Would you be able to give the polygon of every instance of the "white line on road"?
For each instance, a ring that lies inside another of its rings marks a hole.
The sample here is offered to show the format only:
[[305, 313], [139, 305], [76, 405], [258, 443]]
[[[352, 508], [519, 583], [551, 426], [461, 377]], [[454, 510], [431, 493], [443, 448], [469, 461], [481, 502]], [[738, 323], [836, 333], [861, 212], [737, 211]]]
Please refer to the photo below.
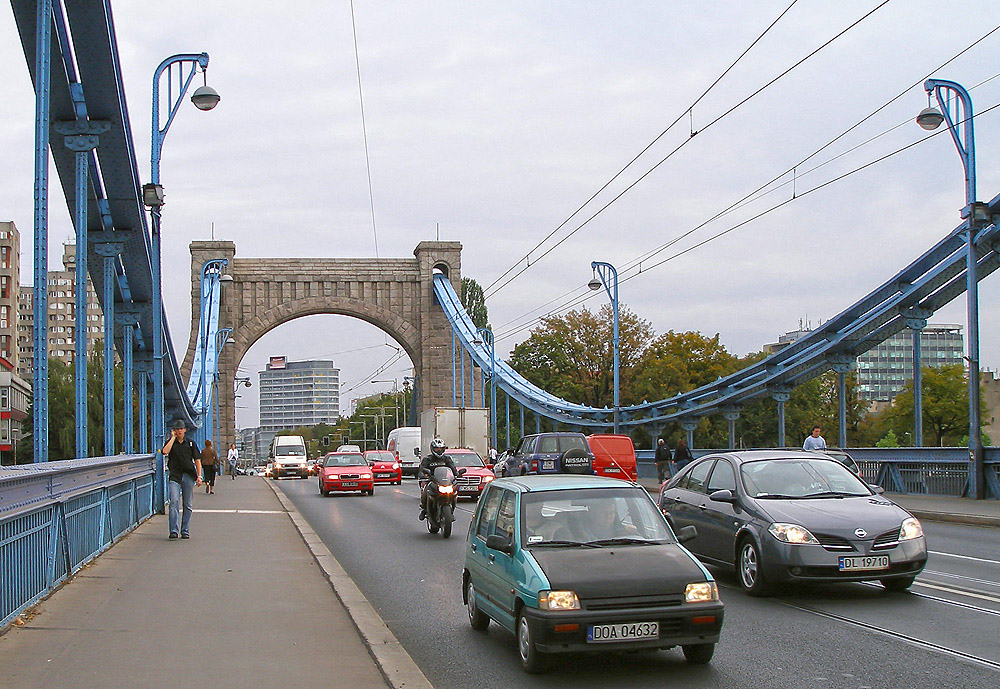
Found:
[[953, 578], [994, 587], [1000, 587], [1000, 582], [982, 579], [956, 574], [925, 569], [922, 573], [949, 578]]
[[286, 514], [286, 512], [279, 510], [263, 510], [241, 509], [194, 509], [194, 513], [206, 513], [229, 514]]
[[937, 551], [927, 551], [932, 554], [962, 559], [995, 564], [1000, 564], [1000, 560], [996, 560], [956, 554]]
[[986, 595], [975, 593], [959, 588], [942, 586], [931, 584], [920, 581], [915, 581], [914, 585], [946, 592], [993, 602], [1000, 603], [1000, 597]]

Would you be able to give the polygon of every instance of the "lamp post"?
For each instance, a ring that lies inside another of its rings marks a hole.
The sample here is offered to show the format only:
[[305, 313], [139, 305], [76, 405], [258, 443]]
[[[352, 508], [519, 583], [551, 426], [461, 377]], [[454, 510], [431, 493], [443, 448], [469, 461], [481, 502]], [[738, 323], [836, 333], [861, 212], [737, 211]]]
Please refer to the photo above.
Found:
[[614, 393], [613, 432], [618, 435], [619, 429], [619, 318], [618, 293], [618, 275], [616, 270], [610, 263], [595, 261], [591, 265], [595, 277], [587, 284], [591, 290], [598, 290], [603, 286], [611, 301], [613, 309], [613, 361]]
[[[977, 258], [975, 243], [977, 231], [988, 218], [988, 206], [976, 200], [976, 168], [972, 100], [966, 89], [956, 82], [928, 78], [924, 85], [928, 98], [928, 107], [921, 111], [915, 121], [926, 130], [936, 129], [942, 122], [946, 122], [964, 167], [966, 186], [966, 205], [961, 211], [961, 216], [967, 222], [966, 276], [968, 334], [968, 355], [969, 441], [970, 469], [969, 490], [971, 498], [980, 499], [984, 497], [984, 468], [980, 426], [980, 390]], [[931, 106], [932, 93], [941, 109]]]
[[[143, 203], [150, 208], [152, 223], [152, 248], [153, 366], [153, 404], [151, 428], [155, 449], [158, 453], [165, 434], [163, 375], [163, 338], [161, 280], [161, 211], [165, 196], [160, 180], [160, 162], [164, 139], [194, 76], [199, 67], [205, 74], [209, 61], [208, 53], [195, 54], [177, 54], [163, 60], [155, 70], [152, 83], [151, 181], [142, 187]], [[205, 84], [194, 93], [191, 100], [199, 110], [209, 110], [219, 102], [219, 95]], [[156, 482], [154, 489], [155, 508], [162, 513], [164, 508], [164, 472], [162, 455], [155, 460]], [[168, 91], [167, 96], [168, 114], [166, 123], [160, 126], [160, 80], [165, 71], [168, 75]], [[174, 95], [174, 75], [176, 71], [177, 93]]]
[[491, 440], [491, 449], [495, 449], [497, 445], [496, 408], [496, 388], [495, 365], [495, 344], [493, 332], [490, 328], [478, 328], [476, 332], [477, 336], [473, 343], [479, 345], [485, 344], [489, 348], [490, 354], [490, 418]]
[[[200, 283], [200, 319], [199, 332], [201, 341], [199, 349], [201, 366], [198, 387], [195, 389], [192, 402], [199, 403], [197, 410], [201, 416], [202, 442], [212, 437], [211, 419], [212, 409], [212, 400], [208, 370], [209, 362], [210, 345], [215, 345], [215, 369], [217, 373], [219, 351], [218, 336], [225, 329], [217, 331], [215, 343], [209, 341], [210, 324], [212, 319], [212, 296], [217, 285], [220, 289], [225, 277], [232, 277], [222, 275], [222, 270], [229, 262], [225, 259], [210, 259], [203, 264]], [[214, 383], [214, 374], [210, 381]]]
[[391, 380], [372, 380], [371, 384], [385, 384], [392, 383], [393, 387], [392, 393], [393, 397], [395, 414], [395, 427], [399, 427], [399, 412], [400, 404], [397, 397], [399, 391], [398, 384], [398, 380], [394, 378]]
[[211, 426], [214, 432], [213, 441], [215, 444], [216, 452], [220, 452], [221, 420], [221, 396], [216, 394], [216, 390], [218, 378], [219, 362], [222, 348], [228, 343], [232, 328], [222, 328], [217, 331], [216, 336], [216, 354], [212, 379], [212, 394], [209, 399], [211, 403], [214, 407], [210, 416], [212, 422]]

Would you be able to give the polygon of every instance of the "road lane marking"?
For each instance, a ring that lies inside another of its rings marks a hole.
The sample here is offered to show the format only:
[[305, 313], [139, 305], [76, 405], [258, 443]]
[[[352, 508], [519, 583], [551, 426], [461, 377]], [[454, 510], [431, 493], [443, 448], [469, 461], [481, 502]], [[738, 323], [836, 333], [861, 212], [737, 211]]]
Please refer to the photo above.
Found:
[[956, 594], [993, 602], [1000, 603], [1000, 597], [990, 596], [976, 593], [954, 587], [949, 587], [926, 583], [921, 581], [915, 581], [914, 585], [937, 590]]
[[961, 579], [961, 580], [995, 587], [1000, 586], [1000, 582], [996, 581], [981, 579], [957, 574], [924, 569], [922, 573], [951, 578]]
[[238, 514], [286, 514], [286, 512], [279, 510], [264, 510], [242, 509], [213, 509], [194, 509], [193, 512], [198, 513]]
[[1000, 564], [1000, 560], [996, 560], [956, 554], [937, 551], [927, 551], [932, 554], [980, 562], [996, 564]]

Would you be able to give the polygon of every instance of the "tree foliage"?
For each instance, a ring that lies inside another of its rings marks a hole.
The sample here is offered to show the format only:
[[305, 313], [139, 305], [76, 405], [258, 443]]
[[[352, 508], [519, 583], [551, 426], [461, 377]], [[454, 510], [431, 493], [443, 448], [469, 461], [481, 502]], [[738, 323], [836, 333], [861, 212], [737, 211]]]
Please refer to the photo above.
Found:
[[483, 289], [475, 279], [467, 277], [462, 277], [460, 285], [460, 301], [463, 306], [477, 328], [487, 328], [489, 323], [488, 312]]

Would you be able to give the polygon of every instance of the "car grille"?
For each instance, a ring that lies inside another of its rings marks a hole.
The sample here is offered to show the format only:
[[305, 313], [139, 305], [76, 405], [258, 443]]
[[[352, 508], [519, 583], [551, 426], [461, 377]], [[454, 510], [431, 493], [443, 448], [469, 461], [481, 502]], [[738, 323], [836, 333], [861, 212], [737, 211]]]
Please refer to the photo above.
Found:
[[460, 486], [466, 485], [465, 486], [479, 485], [481, 481], [481, 476], [463, 476], [457, 478], [457, 484]]
[[817, 539], [824, 549], [834, 552], [846, 552], [855, 550], [853, 544], [847, 539], [837, 536], [825, 534], [814, 534], [815, 538]]
[[355, 480], [360, 478], [360, 474], [341, 474], [338, 479], [345, 480]]
[[874, 550], [888, 550], [896, 547], [898, 544], [899, 528], [882, 534], [875, 538], [872, 548]]
[[626, 609], [656, 608], [678, 606], [683, 603], [683, 595], [678, 594], [665, 596], [640, 596], [618, 597], [585, 599], [580, 601], [584, 609], [591, 611], [602, 611]]

